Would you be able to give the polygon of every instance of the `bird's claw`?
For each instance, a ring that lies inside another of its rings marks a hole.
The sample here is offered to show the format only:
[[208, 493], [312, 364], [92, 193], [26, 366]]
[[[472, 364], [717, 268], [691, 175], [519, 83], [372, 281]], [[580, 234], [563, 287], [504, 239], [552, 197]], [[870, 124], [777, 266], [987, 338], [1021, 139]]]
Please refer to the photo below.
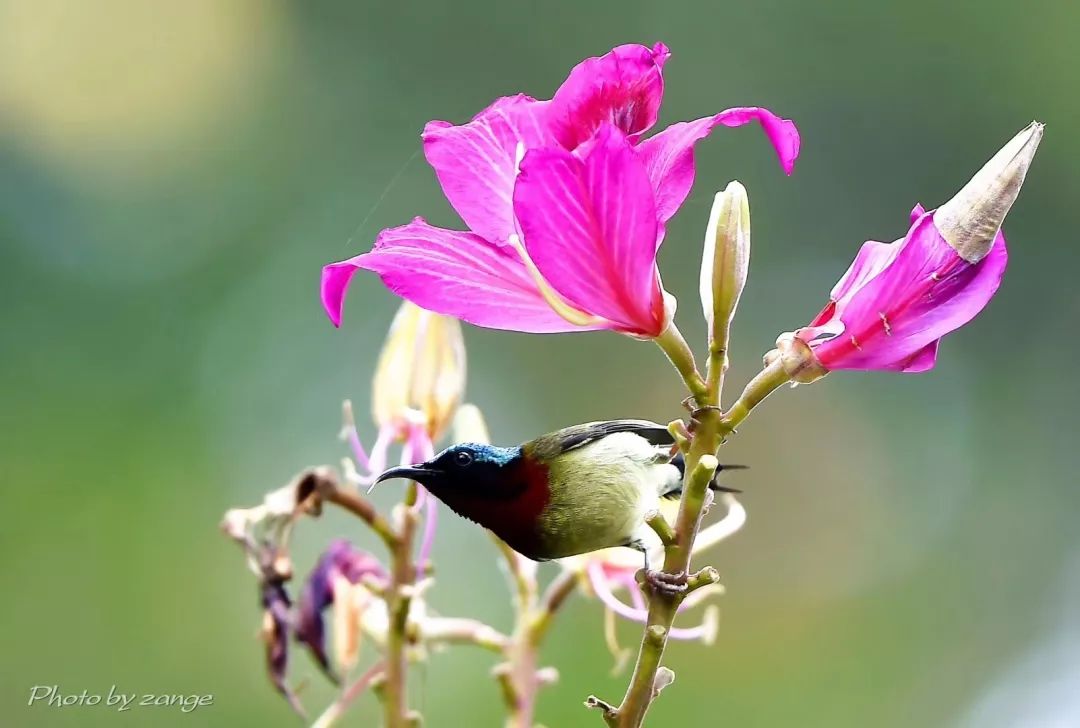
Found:
[[654, 590], [667, 596], [672, 597], [686, 592], [688, 588], [688, 573], [683, 571], [676, 574], [650, 569], [645, 570], [645, 580]]
[[696, 400], [693, 396], [689, 396], [682, 401], [682, 405], [690, 414], [690, 422], [687, 430], [693, 435], [700, 423], [700, 419], [703, 414], [710, 411], [723, 412], [719, 406], [711, 405], [699, 406]]

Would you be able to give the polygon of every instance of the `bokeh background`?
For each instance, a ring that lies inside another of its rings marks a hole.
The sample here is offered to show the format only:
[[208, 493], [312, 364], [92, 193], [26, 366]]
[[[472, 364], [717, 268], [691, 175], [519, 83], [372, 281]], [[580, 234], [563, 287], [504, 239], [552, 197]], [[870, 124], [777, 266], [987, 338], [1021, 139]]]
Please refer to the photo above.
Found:
[[[1048, 124], [1046, 139], [1007, 229], [1013, 256], [999, 296], [973, 324], [946, 340], [938, 368], [921, 376], [837, 373], [821, 383], [775, 395], [728, 446], [725, 458], [754, 466], [740, 481], [751, 516], [747, 529], [711, 555], [729, 589], [716, 645], [676, 645], [668, 655], [679, 681], [655, 706], [652, 725], [1080, 727], [1080, 497], [1076, 474], [1080, 295], [1078, 82], [1073, 46], [1080, 6], [1063, 2], [644, 2], [465, 2], [0, 0], [0, 474], [2, 478], [0, 724], [15, 726], [115, 725], [107, 708], [27, 709], [30, 686], [57, 683], [63, 692], [213, 693], [215, 704], [187, 716], [165, 708], [128, 714], [136, 725], [295, 726], [296, 720], [264, 680], [254, 580], [216, 527], [226, 507], [252, 503], [306, 465], [339, 460], [339, 401], [348, 396], [366, 413], [373, 363], [397, 302], [371, 277], [357, 278], [340, 332], [327, 323], [316, 297], [320, 265], [367, 249], [378, 230], [422, 214], [436, 224], [458, 225], [420, 153], [419, 131], [428, 119], [465, 120], [500, 93], [550, 94], [575, 62], [627, 41], [670, 44], [664, 124], [736, 105], [762, 104], [799, 122], [804, 147], [794, 176], [785, 179], [758, 129], [720, 130], [699, 146], [696, 190], [670, 227], [661, 261], [666, 285], [681, 298], [681, 328], [696, 342], [704, 336], [695, 294], [702, 233], [712, 193], [736, 177], [750, 188], [754, 225], [753, 267], [734, 335], [733, 388], [750, 376], [774, 337], [809, 320], [862, 241], [900, 237], [916, 200], [933, 207], [948, 198], [1002, 143], [1034, 117]], [[497, 440], [511, 443], [572, 422], [623, 415], [667, 420], [680, 414], [678, 383], [655, 347], [612, 334], [536, 337], [468, 328], [469, 399], [483, 407]], [[598, 605], [575, 596], [543, 653], [563, 676], [542, 698], [538, 719], [551, 728], [598, 723], [580, 704], [589, 692], [618, 699], [628, 675], [611, 675]], [[448, 516], [438, 534], [439, 582], [432, 605], [446, 614], [472, 613], [506, 629], [511, 613], [494, 552], [481, 530]], [[431, 726], [500, 724], [501, 709], [486, 653], [457, 648], [413, 673], [412, 694]], [[336, 534], [376, 545], [357, 524], [335, 515], [302, 527], [297, 549], [301, 569]], [[296, 653], [294, 677], [313, 709], [330, 697], [305, 655]], [[378, 723], [370, 695], [352, 713], [353, 726]], [[375, 497], [386, 507], [399, 495], [389, 485]]]

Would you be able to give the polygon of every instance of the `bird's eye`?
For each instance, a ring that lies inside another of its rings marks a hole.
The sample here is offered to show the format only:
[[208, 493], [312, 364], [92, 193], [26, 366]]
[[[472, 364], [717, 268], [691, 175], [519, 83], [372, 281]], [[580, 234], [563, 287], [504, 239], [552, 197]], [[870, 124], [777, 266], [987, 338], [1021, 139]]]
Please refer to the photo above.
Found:
[[460, 451], [455, 454], [455, 464], [461, 467], [466, 467], [472, 464], [473, 460], [473, 456], [469, 453], [465, 451]]

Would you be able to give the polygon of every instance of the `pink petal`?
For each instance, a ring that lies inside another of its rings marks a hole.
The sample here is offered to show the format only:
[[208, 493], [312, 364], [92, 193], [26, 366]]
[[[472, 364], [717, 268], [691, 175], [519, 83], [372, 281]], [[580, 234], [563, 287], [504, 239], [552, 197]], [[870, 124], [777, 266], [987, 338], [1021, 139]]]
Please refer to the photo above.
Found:
[[[438, 510], [437, 499], [422, 486], [418, 486], [418, 501], [421, 494], [427, 496], [424, 502], [425, 510], [424, 524], [421, 541], [417, 557], [417, 564], [422, 569], [430, 563], [430, 556], [433, 549]], [[414, 427], [410, 433], [411, 448], [419, 461], [427, 461], [435, 456], [434, 447], [424, 426], [420, 425]], [[415, 507], [419, 509], [422, 503], [418, 502]]]
[[530, 151], [524, 158], [514, 196], [515, 210], [529, 256], [552, 287], [577, 308], [613, 322], [620, 330], [645, 336], [658, 336], [663, 326], [663, 302], [655, 264], [655, 244], [658, 226], [651, 187], [644, 168], [623, 132], [607, 122], [600, 127], [584, 160], [565, 150], [553, 148]]
[[550, 308], [538, 291], [526, 268], [513, 248], [497, 246], [474, 234], [436, 228], [417, 217], [411, 224], [381, 232], [372, 251], [325, 267], [323, 273], [323, 303], [332, 321], [339, 325], [345, 291], [351, 277], [360, 267], [375, 272], [392, 292], [428, 310], [456, 317], [478, 326], [534, 333], [560, 332], [583, 329], [567, 322]]
[[728, 127], [738, 127], [753, 121], [758, 121], [779, 157], [782, 169], [789, 175], [793, 172], [794, 164], [799, 154], [801, 141], [797, 128], [793, 121], [779, 117], [768, 110], [760, 107], [738, 107], [722, 111], [715, 117], [718, 122]]
[[[587, 572], [590, 584], [597, 597], [612, 611], [620, 616], [643, 624], [647, 622], [648, 610], [642, 607], [630, 607], [615, 596], [597, 559], [589, 559], [587, 566]], [[637, 590], [636, 585], [632, 593]]]
[[519, 143], [526, 149], [555, 142], [541, 120], [547, 102], [540, 102], [524, 95], [500, 98], [468, 123], [457, 127], [441, 121], [428, 122], [422, 135], [425, 155], [435, 172], [447, 198], [469, 228], [481, 237], [502, 245], [513, 232], [512, 193], [516, 175], [517, 151]]
[[901, 240], [891, 244], [872, 241], [868, 241], [863, 244], [851, 265], [834, 287], [830, 294], [830, 299], [837, 302], [841, 301], [850, 293], [859, 289], [880, 272], [892, 261], [893, 257], [899, 249]]
[[572, 150], [592, 136], [602, 122], [611, 122], [631, 138], [647, 130], [655, 123], [663, 94], [662, 66], [670, 55], [669, 49], [660, 42], [652, 48], [635, 44], [619, 46], [604, 56], [586, 59], [576, 66], [551, 99], [550, 118], [551, 129], [564, 148]]
[[990, 253], [974, 265], [963, 260], [944, 240], [933, 224], [933, 214], [925, 214], [913, 226], [888, 265], [858, 289], [851, 291], [836, 311], [845, 328], [843, 333], [814, 347], [821, 361], [829, 369], [885, 369], [905, 371], [925, 371], [934, 365], [937, 340], [968, 322], [988, 303], [1000, 284], [1007, 262], [1004, 236], [999, 232]]
[[934, 367], [940, 345], [940, 339], [937, 339], [918, 351], [902, 364], [899, 370], [905, 373], [918, 373], [930, 370]]
[[[902, 239], [891, 243], [868, 241], [863, 244], [850, 267], [836, 284], [830, 293], [830, 302], [816, 318], [806, 327], [800, 331], [800, 336], [807, 342], [825, 333], [834, 335], [844, 327], [822, 326], [828, 322], [836, 319], [837, 301], [843, 306], [847, 296], [859, 290], [886, 267], [900, 249]], [[911, 212], [911, 224], [925, 213], [924, 207], [917, 203]]]
[[795, 123], [778, 117], [767, 110], [756, 107], [743, 107], [725, 110], [713, 116], [674, 124], [656, 135], [642, 142], [638, 148], [656, 191], [657, 207], [661, 223], [671, 218], [688, 196], [694, 180], [693, 145], [708, 135], [718, 125], [739, 126], [755, 120], [759, 121], [780, 158], [781, 166], [790, 175], [799, 152], [800, 138]]

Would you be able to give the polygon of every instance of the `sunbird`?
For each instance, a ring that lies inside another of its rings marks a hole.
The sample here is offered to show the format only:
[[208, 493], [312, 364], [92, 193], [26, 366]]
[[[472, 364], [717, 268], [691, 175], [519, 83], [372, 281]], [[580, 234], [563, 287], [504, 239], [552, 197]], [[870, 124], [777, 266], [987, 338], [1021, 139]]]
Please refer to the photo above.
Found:
[[[685, 575], [666, 575], [649, 569], [649, 550], [659, 544], [659, 538], [646, 521], [649, 514], [658, 510], [662, 498], [677, 499], [682, 493], [685, 464], [667, 427], [650, 421], [628, 419], [585, 423], [567, 427], [510, 448], [468, 442], [449, 447], [425, 463], [388, 469], [375, 482], [402, 477], [419, 482], [459, 515], [487, 528], [517, 552], [539, 562], [621, 545], [644, 553], [646, 578], [657, 588], [674, 591], [685, 585]], [[709, 488], [717, 491], [740, 492], [717, 484], [714, 479]], [[726, 469], [743, 468], [729, 464]]]

